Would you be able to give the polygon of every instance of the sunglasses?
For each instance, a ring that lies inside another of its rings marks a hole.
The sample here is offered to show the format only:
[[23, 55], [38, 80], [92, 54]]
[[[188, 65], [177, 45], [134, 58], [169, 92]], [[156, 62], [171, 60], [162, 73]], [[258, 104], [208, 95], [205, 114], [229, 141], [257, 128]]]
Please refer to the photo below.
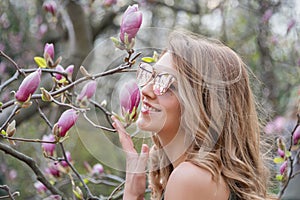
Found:
[[140, 64], [137, 71], [137, 84], [141, 87], [145, 86], [147, 84], [151, 81], [153, 81], [153, 90], [156, 95], [160, 96], [167, 92], [167, 91], [175, 81], [176, 79], [173, 75], [169, 74], [166, 72], [158, 73], [153, 67], [153, 66], [147, 63], [140, 63]]

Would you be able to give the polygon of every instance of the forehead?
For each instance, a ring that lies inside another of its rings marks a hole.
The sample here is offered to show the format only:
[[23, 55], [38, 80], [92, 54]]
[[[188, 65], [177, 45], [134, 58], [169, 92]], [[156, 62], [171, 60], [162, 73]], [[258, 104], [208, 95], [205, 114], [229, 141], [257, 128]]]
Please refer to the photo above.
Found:
[[176, 73], [176, 72], [172, 59], [172, 55], [168, 52], [166, 52], [157, 62], [154, 66], [153, 66], [156, 71], [161, 72], [167, 72], [175, 75]]

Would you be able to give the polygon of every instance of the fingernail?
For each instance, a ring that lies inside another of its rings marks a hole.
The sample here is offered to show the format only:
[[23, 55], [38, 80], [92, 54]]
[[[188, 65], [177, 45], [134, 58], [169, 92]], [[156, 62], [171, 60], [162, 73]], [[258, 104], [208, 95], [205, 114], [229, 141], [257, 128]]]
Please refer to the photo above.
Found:
[[142, 153], [147, 153], [148, 146], [145, 144], [143, 144], [142, 147]]

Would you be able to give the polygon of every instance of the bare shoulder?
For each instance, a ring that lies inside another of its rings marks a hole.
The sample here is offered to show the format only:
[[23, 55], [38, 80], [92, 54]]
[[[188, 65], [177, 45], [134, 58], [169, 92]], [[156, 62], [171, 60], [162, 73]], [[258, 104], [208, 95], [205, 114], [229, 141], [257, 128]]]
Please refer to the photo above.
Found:
[[172, 200], [182, 199], [189, 200], [199, 200], [203, 199], [207, 200], [210, 199], [227, 200], [229, 196], [229, 192], [225, 183], [222, 179], [217, 183], [212, 180], [212, 174], [208, 171], [189, 162], [183, 162], [174, 169], [170, 176], [166, 187], [165, 196], [165, 200]]

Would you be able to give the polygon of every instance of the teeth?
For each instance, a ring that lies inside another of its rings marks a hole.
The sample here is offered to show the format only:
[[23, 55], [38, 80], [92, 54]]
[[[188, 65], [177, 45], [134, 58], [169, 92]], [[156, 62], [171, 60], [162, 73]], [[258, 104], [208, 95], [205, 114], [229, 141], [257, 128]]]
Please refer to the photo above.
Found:
[[157, 112], [159, 112], [159, 110], [144, 104], [143, 106], [145, 110]]

